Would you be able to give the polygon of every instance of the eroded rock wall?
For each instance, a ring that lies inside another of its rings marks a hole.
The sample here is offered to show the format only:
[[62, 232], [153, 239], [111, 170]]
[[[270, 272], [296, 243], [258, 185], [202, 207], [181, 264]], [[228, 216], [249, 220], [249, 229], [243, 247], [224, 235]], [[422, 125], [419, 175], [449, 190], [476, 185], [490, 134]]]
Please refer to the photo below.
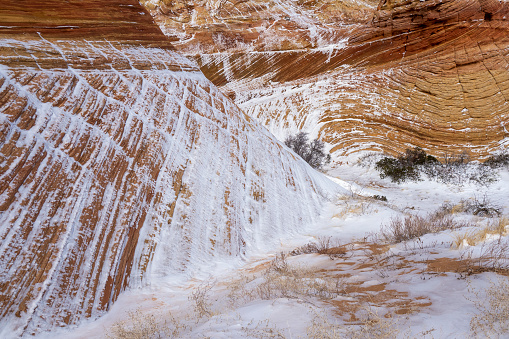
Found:
[[[250, 115], [264, 124], [281, 139], [301, 128], [328, 142], [335, 155], [339, 157], [363, 150], [374, 150], [397, 153], [408, 147], [419, 146], [440, 157], [444, 152], [468, 151], [473, 158], [485, 158], [489, 154], [508, 146], [508, 106], [509, 2], [494, 0], [428, 0], [423, 1], [381, 1], [377, 3], [351, 3], [349, 12], [345, 7], [336, 9], [346, 15], [335, 15], [336, 21], [330, 21], [332, 10], [328, 6], [315, 7], [322, 9], [307, 23], [318, 32], [332, 32], [327, 40], [300, 48], [295, 46], [290, 51], [281, 44], [258, 50], [233, 48], [195, 56], [204, 73]], [[310, 17], [313, 12], [303, 4], [295, 3], [294, 12], [286, 16], [287, 22], [301, 22], [306, 13]], [[271, 33], [276, 37], [299, 31], [288, 28], [281, 33], [277, 29]]]
[[[283, 146], [261, 126], [246, 115], [203, 76], [196, 64], [174, 51], [160, 31], [145, 37], [136, 29], [128, 33], [120, 22], [121, 40], [82, 26], [80, 38], [66, 35], [67, 26], [24, 35], [20, 25], [3, 32], [0, 42], [0, 325], [0, 335], [29, 335], [60, 326], [76, 324], [86, 317], [95, 317], [107, 311], [123, 290], [143, 286], [176, 274], [189, 274], [216, 259], [238, 257], [278, 244], [278, 240], [313, 224], [325, 199], [336, 192], [334, 185]], [[133, 2], [117, 2], [118, 8], [137, 6], [142, 22], [149, 15]], [[67, 5], [62, 2], [54, 9], [64, 14]], [[79, 3], [86, 9], [87, 1]]]

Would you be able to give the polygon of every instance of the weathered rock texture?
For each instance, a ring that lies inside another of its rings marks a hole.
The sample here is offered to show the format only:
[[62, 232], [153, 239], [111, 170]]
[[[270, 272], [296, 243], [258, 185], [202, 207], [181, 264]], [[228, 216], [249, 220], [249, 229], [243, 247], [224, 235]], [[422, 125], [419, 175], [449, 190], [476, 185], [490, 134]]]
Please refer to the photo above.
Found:
[[179, 49], [188, 53], [211, 53], [227, 51], [232, 52], [284, 50], [291, 50], [326, 46], [348, 36], [353, 28], [370, 21], [378, 0], [342, 0], [338, 1], [322, 0], [280, 0], [276, 1], [254, 0], [205, 1], [185, 0], [140, 0], [145, 5], [166, 34], [174, 40]]
[[[244, 47], [238, 45], [220, 52], [195, 56], [203, 72], [249, 114], [263, 123], [280, 138], [301, 128], [329, 142], [336, 155], [343, 155], [362, 150], [381, 150], [392, 153], [399, 152], [410, 146], [420, 146], [434, 154], [469, 150], [474, 158], [483, 158], [489, 153], [507, 146], [509, 113], [509, 2], [494, 0], [415, 0], [411, 1], [383, 1], [376, 3], [351, 2], [349, 7], [335, 7], [338, 14], [333, 15], [329, 2], [276, 2], [278, 8], [294, 8], [272, 24], [285, 26], [288, 30], [268, 29], [274, 41], [281, 41], [272, 45], [253, 43]], [[299, 29], [294, 35], [288, 25], [306, 22], [307, 31], [320, 32], [308, 45], [298, 46]], [[292, 51], [286, 48], [280, 36], [293, 36]], [[192, 53], [191, 38], [176, 47]], [[256, 2], [241, 2], [244, 9]], [[243, 24], [251, 22], [247, 13]], [[166, 26], [165, 22], [159, 20], [160, 25]], [[260, 27], [254, 19], [254, 27]]]
[[[0, 15], [3, 21], [0, 45], [0, 330], [0, 337], [11, 332], [26, 335], [59, 326], [75, 324], [85, 317], [94, 317], [107, 310], [124, 289], [144, 285], [180, 272], [188, 272], [217, 258], [248, 254], [312, 223], [326, 196], [334, 191], [330, 182], [293, 155], [262, 127], [248, 117], [203, 76], [196, 64], [173, 51], [162, 33], [148, 23], [150, 16], [134, 1], [35, 2], [3, 2]], [[115, 12], [127, 11], [128, 18]]]

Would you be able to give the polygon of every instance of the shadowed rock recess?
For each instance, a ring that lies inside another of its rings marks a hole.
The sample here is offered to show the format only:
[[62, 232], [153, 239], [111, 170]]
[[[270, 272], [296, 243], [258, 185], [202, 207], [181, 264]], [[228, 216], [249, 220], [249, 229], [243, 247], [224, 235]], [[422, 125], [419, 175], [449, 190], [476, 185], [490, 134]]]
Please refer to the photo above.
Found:
[[0, 329], [23, 335], [77, 323], [84, 318], [98, 316], [109, 308], [124, 289], [147, 285], [153, 281], [209, 264], [212, 259], [244, 255], [264, 246], [273, 246], [280, 238], [301, 230], [314, 221], [328, 195], [335, 193], [332, 183], [298, 159], [265, 130], [247, 116], [203, 76], [196, 64], [176, 53], [146, 10], [133, 0], [85, 1], [2, 1], [0, 11]]
[[[195, 57], [205, 75], [233, 98], [244, 111], [264, 124], [281, 139], [298, 129], [306, 130], [330, 143], [334, 154], [340, 156], [363, 150], [381, 150], [395, 154], [411, 146], [418, 146], [435, 155], [469, 150], [473, 158], [485, 158], [489, 153], [508, 146], [509, 95], [509, 2], [496, 0], [418, 0], [346, 1], [331, 2], [326, 0], [261, 2], [256, 0], [216, 2], [201, 2], [185, 9], [170, 10], [165, 1], [150, 0], [147, 6], [166, 34], [180, 40], [176, 47]], [[191, 13], [192, 21], [184, 21], [185, 13]], [[207, 13], [200, 6], [210, 8]]]

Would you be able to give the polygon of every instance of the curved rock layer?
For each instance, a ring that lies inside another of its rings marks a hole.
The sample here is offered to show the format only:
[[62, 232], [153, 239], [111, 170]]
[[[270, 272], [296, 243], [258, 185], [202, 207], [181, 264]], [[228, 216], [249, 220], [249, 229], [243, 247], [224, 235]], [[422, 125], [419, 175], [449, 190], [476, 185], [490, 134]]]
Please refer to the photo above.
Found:
[[141, 43], [145, 45], [151, 42], [156, 42], [158, 46], [164, 45], [167, 49], [171, 46], [163, 36], [162, 32], [154, 23], [148, 12], [135, 0], [111, 0], [105, 1], [95, 0], [73, 1], [51, 0], [42, 1], [18, 0], [3, 0], [0, 9], [0, 35], [12, 36], [16, 35], [26, 37], [64, 38], [69, 39], [86, 37], [88, 39], [110, 39], [116, 41], [125, 41]]
[[305, 49], [326, 46], [347, 37], [353, 28], [370, 21], [378, 0], [279, 0], [275, 1], [255, 0], [229, 0], [223, 1], [201, 0], [141, 0], [140, 2], [149, 10], [165, 34], [171, 38], [181, 51], [192, 54], [239, 51], [243, 53], [247, 51], [261, 51]]
[[0, 329], [0, 337], [12, 332], [26, 335], [79, 322], [83, 318], [96, 316], [107, 310], [123, 290], [152, 283], [182, 272], [191, 272], [215, 259], [246, 255], [265, 246], [273, 246], [278, 240], [313, 223], [326, 196], [335, 192], [333, 184], [291, 153], [263, 128], [248, 117], [205, 78], [196, 65], [168, 48], [153, 48], [155, 39], [149, 38], [146, 46], [141, 46], [138, 37], [130, 43], [101, 39], [61, 39], [59, 34], [25, 38], [17, 28], [0, 40]]
[[361, 150], [380, 150], [394, 154], [412, 146], [420, 146], [439, 157], [445, 152], [469, 151], [473, 158], [483, 158], [509, 143], [507, 127], [509, 119], [509, 3], [496, 0], [428, 0], [424, 1], [380, 1], [378, 10], [373, 8], [371, 21], [362, 21], [362, 15], [357, 19], [333, 24], [348, 33], [348, 40], [340, 40], [343, 36], [339, 34], [327, 45], [288, 51], [280, 49], [253, 51], [232, 49], [228, 52], [196, 56], [203, 73], [216, 84], [249, 114], [263, 123], [280, 138], [299, 129], [304, 129], [328, 142], [337, 156], [350, 154]]

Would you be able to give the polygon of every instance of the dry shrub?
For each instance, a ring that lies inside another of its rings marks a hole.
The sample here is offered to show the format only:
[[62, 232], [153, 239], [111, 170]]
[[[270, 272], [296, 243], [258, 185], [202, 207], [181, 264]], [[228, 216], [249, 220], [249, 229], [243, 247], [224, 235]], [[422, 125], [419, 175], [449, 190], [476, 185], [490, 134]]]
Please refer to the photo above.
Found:
[[344, 294], [344, 283], [343, 279], [324, 276], [325, 277], [317, 277], [315, 272], [299, 267], [293, 267], [288, 264], [285, 254], [279, 253], [272, 261], [268, 268], [258, 276], [254, 275], [250, 277], [241, 277], [239, 281], [233, 282], [228, 286], [229, 292], [228, 297], [232, 306], [241, 302], [247, 302], [258, 299], [267, 300], [282, 298], [301, 299], [311, 297], [328, 300], [340, 295]]
[[264, 274], [263, 278], [263, 282], [256, 286], [255, 292], [255, 296], [264, 300], [269, 300], [284, 297], [284, 298], [301, 299], [308, 297], [313, 297], [326, 300], [334, 298], [344, 293], [343, 280], [337, 278], [325, 277], [319, 278], [315, 277], [313, 272], [300, 268], [292, 268], [285, 271], [269, 271]]
[[509, 332], [509, 279], [506, 277], [500, 277], [494, 282], [490, 282], [490, 286], [484, 291], [475, 290], [471, 290], [476, 297], [472, 300], [478, 312], [472, 318], [470, 322], [470, 327], [472, 334], [476, 337], [483, 337], [494, 338], [507, 337]]
[[324, 255], [328, 255], [330, 259], [338, 258], [343, 257], [347, 254], [347, 247], [340, 242], [339, 239], [335, 239], [332, 237], [319, 237], [316, 242], [312, 242], [305, 245], [297, 248], [288, 254], [293, 256], [303, 254], [311, 254], [315, 253]]
[[397, 243], [420, 237], [429, 233], [437, 233], [446, 230], [452, 230], [463, 227], [468, 226], [466, 223], [457, 221], [450, 215], [443, 213], [434, 212], [423, 217], [416, 215], [410, 215], [403, 218], [398, 217], [392, 218], [388, 225], [382, 225], [380, 233], [380, 238], [385, 241], [392, 243]]
[[462, 199], [458, 204], [454, 205], [449, 203], [445, 203], [441, 206], [437, 212], [445, 214], [466, 213], [482, 217], [496, 217], [502, 215], [502, 208], [492, 203], [488, 196], [485, 194], [481, 197], [475, 197], [471, 199]]
[[211, 308], [211, 304], [208, 300], [208, 295], [213, 286], [213, 283], [206, 283], [195, 288], [191, 294], [187, 299], [193, 302], [194, 310], [198, 319], [205, 317], [207, 318], [213, 315]]
[[377, 152], [369, 152], [359, 157], [356, 162], [356, 165], [361, 167], [368, 168], [374, 167], [376, 163], [377, 162], [384, 157], [384, 154]]
[[153, 314], [141, 313], [140, 309], [133, 312], [128, 312], [128, 319], [123, 321], [118, 321], [107, 331], [106, 336], [107, 338], [116, 339], [144, 339], [175, 338], [179, 334], [182, 327], [173, 318], [171, 323], [166, 322], [162, 324], [157, 322]]
[[254, 290], [250, 289], [250, 285], [257, 277], [254, 275], [249, 276], [241, 274], [239, 278], [229, 282], [227, 286], [228, 292], [227, 298], [228, 296], [229, 306], [233, 309], [239, 305], [247, 303], [255, 299], [255, 295]]
[[471, 200], [463, 201], [464, 205], [465, 212], [470, 213], [477, 216], [492, 217], [500, 216], [502, 213], [502, 209], [491, 202], [487, 195], [485, 193], [481, 198], [475, 197]]

